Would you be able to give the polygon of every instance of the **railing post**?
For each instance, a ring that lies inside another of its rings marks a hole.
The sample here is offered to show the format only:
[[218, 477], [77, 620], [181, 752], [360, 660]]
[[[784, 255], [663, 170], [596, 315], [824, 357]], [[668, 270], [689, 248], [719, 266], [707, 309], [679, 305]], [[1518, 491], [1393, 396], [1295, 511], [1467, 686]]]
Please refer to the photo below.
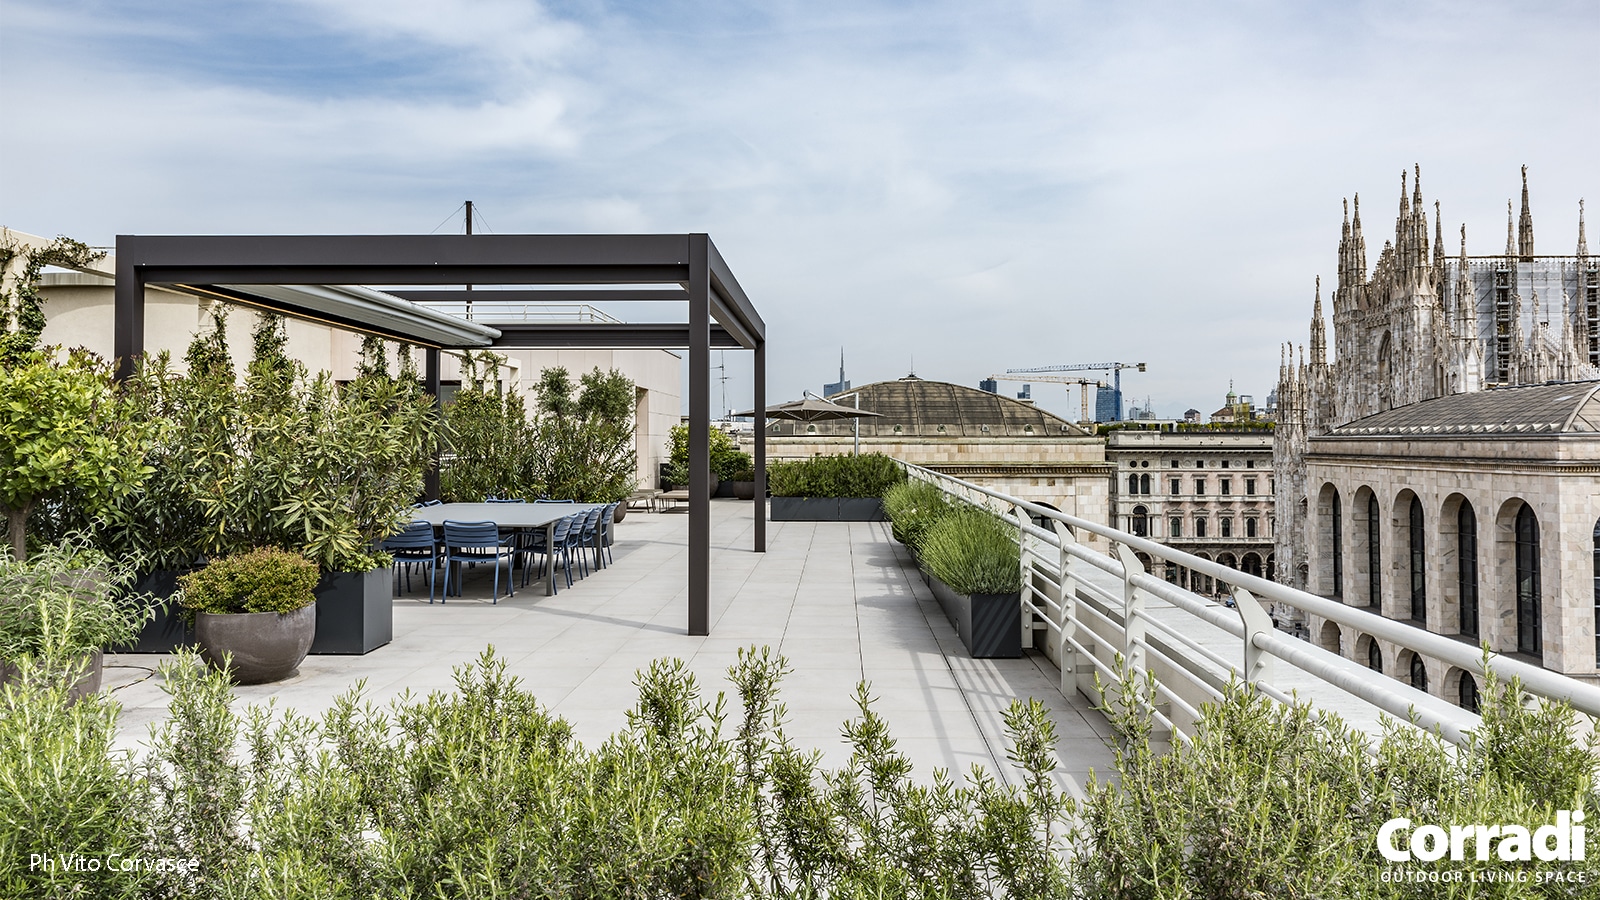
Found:
[[1255, 636], [1274, 631], [1272, 619], [1249, 592], [1239, 587], [1233, 587], [1232, 596], [1244, 627], [1243, 667], [1242, 676], [1251, 686], [1268, 677], [1270, 656], [1255, 645]]
[[[1058, 609], [1058, 634], [1057, 663], [1060, 669], [1061, 689], [1064, 696], [1071, 696], [1072, 691], [1077, 691], [1089, 698], [1097, 697], [1093, 682], [1094, 668], [1090, 660], [1081, 660], [1071, 641], [1077, 637], [1076, 584], [1070, 570], [1072, 559], [1066, 547], [1077, 542], [1075, 535], [1056, 521], [1050, 520], [1061, 544], [1059, 552], [1060, 568], [1059, 582], [1061, 593]], [[1092, 632], [1086, 631], [1082, 642], [1089, 653], [1094, 653], [1096, 648], [1092, 640]]]
[[1034, 609], [1032, 601], [1033, 583], [1025, 523], [1029, 520], [1025, 511], [1018, 506], [1013, 505], [1012, 510], [1018, 521], [1017, 534], [1021, 585], [1019, 595], [1020, 610], [1021, 646], [1024, 650], [1033, 649], [1033, 627]]
[[1146, 667], [1146, 655], [1144, 645], [1146, 630], [1143, 614], [1144, 601], [1132, 583], [1134, 576], [1145, 572], [1134, 551], [1125, 544], [1115, 543], [1115, 551], [1124, 568], [1123, 582], [1124, 592], [1123, 655], [1126, 664], [1134, 675], [1141, 675]]

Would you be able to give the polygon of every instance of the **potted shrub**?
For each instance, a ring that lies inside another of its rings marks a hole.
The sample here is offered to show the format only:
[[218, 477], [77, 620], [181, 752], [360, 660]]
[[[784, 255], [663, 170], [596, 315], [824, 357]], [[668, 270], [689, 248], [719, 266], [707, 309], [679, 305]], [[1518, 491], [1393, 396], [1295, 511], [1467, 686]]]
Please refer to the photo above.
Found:
[[893, 459], [881, 453], [857, 456], [820, 456], [805, 460], [776, 462], [768, 469], [768, 484], [771, 495], [771, 518], [775, 521], [881, 521], [883, 517], [882, 497], [889, 488], [905, 480], [904, 470]]
[[317, 626], [314, 590], [319, 580], [318, 566], [298, 554], [274, 549], [258, 549], [251, 552], [215, 559], [202, 569], [179, 578], [182, 604], [194, 612], [196, 637], [204, 658], [219, 669], [227, 669], [233, 680], [244, 685], [277, 681], [293, 673], [310, 650]]
[[[719, 493], [740, 500], [753, 500], [755, 493], [755, 475], [753, 466], [747, 461], [741, 468], [731, 471], [719, 486]], [[748, 460], [748, 454], [741, 454], [739, 454]]]
[[17, 680], [18, 662], [31, 657], [75, 682], [68, 695], [73, 699], [100, 690], [103, 650], [131, 640], [152, 614], [151, 597], [126, 591], [134, 576], [134, 565], [116, 562], [87, 546], [85, 539], [77, 538], [44, 548], [24, 563], [0, 557], [0, 683]]
[[1021, 656], [1020, 563], [1016, 532], [991, 512], [958, 503], [947, 514], [938, 518], [921, 538], [920, 562], [930, 587], [970, 653], [975, 658]]
[[933, 525], [956, 508], [954, 500], [947, 494], [934, 485], [924, 481], [908, 479], [888, 489], [883, 496], [884, 512], [892, 524], [891, 532], [894, 538], [907, 546], [920, 561], [922, 541]]

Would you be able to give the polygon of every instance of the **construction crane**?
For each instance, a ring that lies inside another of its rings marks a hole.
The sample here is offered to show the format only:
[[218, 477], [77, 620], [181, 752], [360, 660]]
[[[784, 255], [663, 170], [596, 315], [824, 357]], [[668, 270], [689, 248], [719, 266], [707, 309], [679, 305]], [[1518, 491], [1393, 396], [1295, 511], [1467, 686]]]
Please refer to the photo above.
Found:
[[1121, 370], [1127, 368], [1135, 368], [1140, 372], [1146, 371], [1146, 363], [1105, 362], [1099, 363], [1060, 365], [1029, 368], [1015, 368], [1005, 370], [1009, 374], [1029, 374], [1082, 371], [1105, 371], [1113, 373], [1113, 388], [1117, 408], [1111, 421], [1118, 421], [1122, 419], [1120, 379]]
[[990, 375], [988, 380], [1039, 383], [1055, 383], [1067, 385], [1080, 385], [1081, 413], [1080, 424], [1093, 422], [1089, 414], [1089, 387], [1106, 388], [1106, 382], [1093, 379], [1053, 375], [1039, 375], [1025, 378], [1002, 374]]

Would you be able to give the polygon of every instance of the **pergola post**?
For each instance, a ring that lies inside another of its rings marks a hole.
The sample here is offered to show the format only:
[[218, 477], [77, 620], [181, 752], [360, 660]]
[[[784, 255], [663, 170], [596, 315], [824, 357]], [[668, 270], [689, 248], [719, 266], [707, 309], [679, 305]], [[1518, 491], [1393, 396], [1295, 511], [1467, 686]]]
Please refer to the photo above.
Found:
[[[441, 351], [437, 348], [425, 348], [424, 376], [425, 390], [430, 395], [436, 414], [442, 416], [441, 391]], [[424, 500], [441, 500], [440, 473], [442, 446], [436, 446], [432, 465], [424, 476]]]
[[688, 320], [689, 330], [689, 455], [688, 634], [698, 636], [709, 635], [709, 558], [710, 512], [709, 451], [710, 395], [709, 337], [710, 331], [710, 274], [707, 234], [691, 234], [689, 245]]
[[757, 340], [753, 353], [754, 409], [754, 445], [753, 449], [755, 486], [754, 497], [754, 552], [765, 552], [767, 515], [766, 492], [766, 382], [765, 340]]
[[113, 347], [117, 379], [125, 380], [133, 376], [136, 368], [136, 358], [144, 353], [145, 294], [142, 273], [135, 264], [132, 254], [117, 253], [116, 258], [116, 271], [114, 289], [114, 334]]

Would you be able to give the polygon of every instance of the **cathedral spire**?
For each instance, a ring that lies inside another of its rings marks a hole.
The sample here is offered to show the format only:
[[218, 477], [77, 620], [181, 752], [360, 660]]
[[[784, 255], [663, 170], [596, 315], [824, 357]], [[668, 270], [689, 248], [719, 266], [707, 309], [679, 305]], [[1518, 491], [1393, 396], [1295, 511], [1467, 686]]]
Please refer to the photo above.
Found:
[[1518, 255], [1517, 251], [1514, 215], [1512, 201], [1508, 198], [1507, 205], [1508, 218], [1507, 233], [1507, 241], [1505, 255], [1508, 259], [1514, 258]]
[[1359, 192], [1353, 196], [1353, 215], [1351, 227], [1351, 253], [1350, 264], [1355, 277], [1351, 285], [1352, 289], [1359, 290], [1362, 283], [1366, 278], [1367, 271], [1364, 238], [1362, 234], [1359, 205]]
[[1534, 247], [1533, 228], [1531, 216], [1527, 180], [1527, 165], [1522, 165], [1522, 174], [1521, 212], [1518, 231], [1519, 254], [1524, 261], [1531, 261], [1535, 253]]
[[1584, 200], [1580, 197], [1579, 208], [1578, 239], [1576, 252], [1578, 257], [1586, 257], [1588, 254], [1585, 232], [1584, 215]]
[[1326, 364], [1326, 334], [1322, 303], [1320, 295], [1320, 276], [1316, 276], [1316, 284], [1313, 317], [1311, 324], [1311, 361], [1314, 366], [1322, 366]]

